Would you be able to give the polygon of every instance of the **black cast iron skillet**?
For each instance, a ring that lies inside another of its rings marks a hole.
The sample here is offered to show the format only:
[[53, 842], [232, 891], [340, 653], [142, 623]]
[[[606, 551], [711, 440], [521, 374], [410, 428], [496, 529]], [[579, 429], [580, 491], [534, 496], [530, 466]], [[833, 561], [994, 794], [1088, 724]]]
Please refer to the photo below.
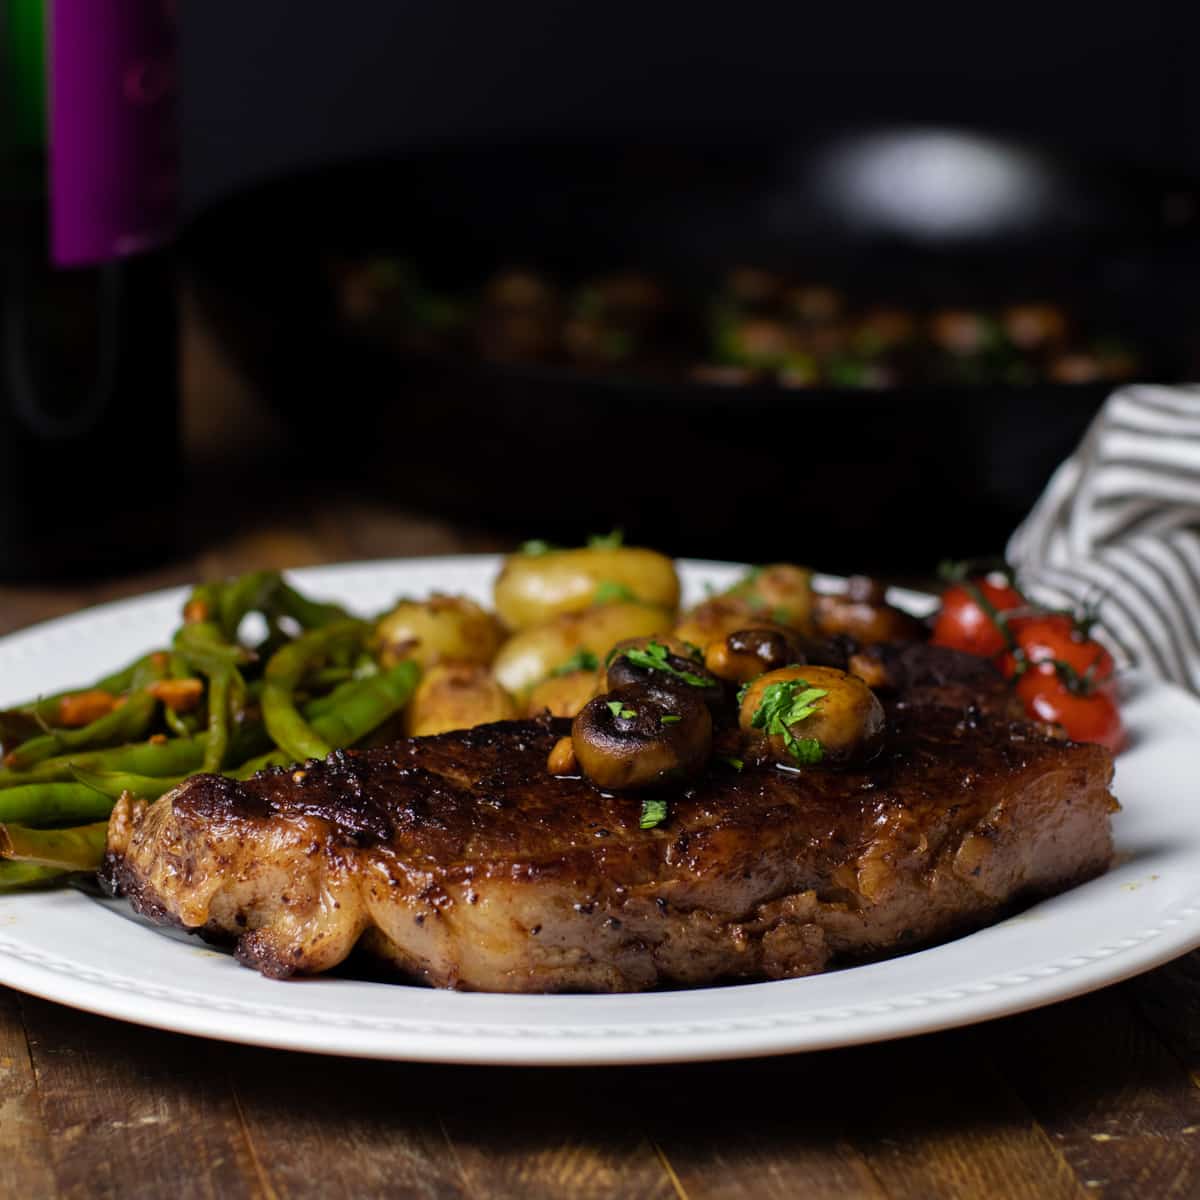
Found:
[[965, 388], [902, 387], [882, 392], [719, 386], [626, 374], [585, 375], [567, 368], [494, 366], [466, 358], [414, 359], [347, 332], [338, 319], [324, 264], [330, 255], [401, 253], [441, 286], [470, 287], [504, 264], [530, 265], [566, 279], [633, 266], [701, 287], [740, 262], [799, 272], [881, 301], [980, 305], [1046, 295], [1085, 312], [1144, 348], [1146, 375], [1171, 380], [1188, 372], [1197, 317], [1186, 282], [1198, 263], [1192, 183], [1113, 169], [1084, 168], [1047, 153], [934, 130], [842, 136], [819, 146], [491, 146], [413, 152], [389, 162], [346, 165], [265, 185], [202, 214], [185, 239], [185, 256], [202, 306], [245, 367], [327, 462], [344, 462], [347, 475], [403, 503], [529, 535], [569, 539], [614, 526], [680, 553], [812, 561], [830, 569], [924, 569], [943, 557], [996, 551], [1082, 433], [1110, 388], [1092, 385]]

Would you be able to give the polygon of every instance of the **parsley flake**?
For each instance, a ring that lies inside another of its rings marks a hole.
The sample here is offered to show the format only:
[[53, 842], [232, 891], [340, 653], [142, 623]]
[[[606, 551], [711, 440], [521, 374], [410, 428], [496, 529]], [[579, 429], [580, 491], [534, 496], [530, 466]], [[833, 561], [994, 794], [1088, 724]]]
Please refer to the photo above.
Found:
[[609, 701], [605, 704], [615, 718], [631, 719], [637, 716], [636, 710], [626, 706], [620, 701]]
[[637, 602], [637, 596], [625, 585], [615, 580], [603, 580], [597, 586], [593, 598], [593, 603], [598, 605], [623, 602]]
[[679, 723], [683, 718], [679, 715], [675, 714], [665, 714], [660, 717], [660, 722], [662, 725], [666, 725]]
[[644, 830], [653, 828], [664, 822], [667, 817], [667, 801], [660, 799], [644, 799], [642, 803], [642, 809], [638, 827]]
[[587, 547], [591, 549], [606, 550], [620, 549], [623, 544], [624, 533], [622, 529], [617, 528], [605, 535], [592, 535], [587, 540]]
[[743, 595], [754, 590], [764, 569], [762, 566], [756, 566], [751, 568], [729, 588], [729, 594]]
[[519, 553], [529, 556], [541, 556], [551, 552], [557, 548], [551, 543], [542, 539], [531, 539], [522, 543], [519, 548]]
[[633, 666], [652, 671], [659, 671], [681, 679], [693, 687], [708, 688], [712, 682], [708, 679], [690, 671], [679, 669], [670, 664], [668, 647], [652, 640], [643, 648], [632, 648], [624, 651], [623, 655]]
[[731, 767], [736, 771], [741, 772], [744, 767], [744, 760], [737, 757], [730, 756], [720, 759], [725, 763]]
[[817, 738], [797, 738], [791, 728], [813, 714], [821, 699], [828, 694], [827, 689], [813, 688], [803, 678], [772, 683], [764, 691], [751, 723], [754, 728], [764, 730], [768, 736], [781, 736], [786, 749], [795, 761], [803, 765], [819, 763], [823, 757], [823, 748]]
[[589, 650], [580, 648], [571, 657], [551, 672], [551, 677], [558, 677], [578, 671], [593, 671], [598, 669], [599, 663], [596, 655]]

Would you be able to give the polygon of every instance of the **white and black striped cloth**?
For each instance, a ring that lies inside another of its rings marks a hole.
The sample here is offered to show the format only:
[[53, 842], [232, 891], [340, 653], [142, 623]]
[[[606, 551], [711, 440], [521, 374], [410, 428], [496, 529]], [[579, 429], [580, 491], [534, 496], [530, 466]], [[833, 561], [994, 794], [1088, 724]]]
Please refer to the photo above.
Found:
[[1174, 387], [1136, 385], [1118, 390], [1100, 411], [1076, 452], [1057, 470], [1037, 504], [1009, 541], [1008, 554], [1031, 598], [1054, 607], [1098, 601], [1101, 624], [1115, 650], [1126, 659], [1192, 691], [1200, 692], [1200, 386]]

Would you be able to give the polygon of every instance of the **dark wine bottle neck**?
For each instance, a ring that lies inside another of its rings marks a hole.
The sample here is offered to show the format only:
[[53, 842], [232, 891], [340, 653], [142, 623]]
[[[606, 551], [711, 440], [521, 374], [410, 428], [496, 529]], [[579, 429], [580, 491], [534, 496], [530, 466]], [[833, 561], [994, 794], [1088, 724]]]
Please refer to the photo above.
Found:
[[6, 26], [0, 48], [3, 52], [3, 77], [7, 84], [5, 140], [18, 150], [29, 150], [45, 146], [46, 129], [45, 10], [44, 0], [5, 0]]

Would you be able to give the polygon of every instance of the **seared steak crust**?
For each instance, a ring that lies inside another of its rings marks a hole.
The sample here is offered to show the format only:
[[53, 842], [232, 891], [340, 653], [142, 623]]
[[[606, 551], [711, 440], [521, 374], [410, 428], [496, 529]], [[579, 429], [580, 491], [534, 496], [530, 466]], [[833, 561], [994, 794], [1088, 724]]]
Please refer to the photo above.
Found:
[[216, 776], [196, 776], [152, 806], [123, 799], [114, 810], [102, 879], [151, 919], [234, 939], [240, 961], [274, 977], [328, 970], [358, 945], [394, 966], [404, 977], [436, 985], [493, 991], [614, 991], [809, 974], [837, 962], [896, 953], [991, 922], [1014, 905], [1063, 889], [1103, 871], [1111, 860], [1111, 758], [1104, 749], [1048, 739], [1032, 727], [955, 708], [894, 706], [883, 755], [865, 770], [735, 768], [717, 760], [698, 783], [671, 798], [668, 821], [656, 830], [639, 829], [640, 798], [602, 793], [584, 780], [549, 776], [546, 755], [568, 725], [550, 719], [502, 723], [358, 752], [338, 752], [322, 763], [266, 772], [242, 784]]

